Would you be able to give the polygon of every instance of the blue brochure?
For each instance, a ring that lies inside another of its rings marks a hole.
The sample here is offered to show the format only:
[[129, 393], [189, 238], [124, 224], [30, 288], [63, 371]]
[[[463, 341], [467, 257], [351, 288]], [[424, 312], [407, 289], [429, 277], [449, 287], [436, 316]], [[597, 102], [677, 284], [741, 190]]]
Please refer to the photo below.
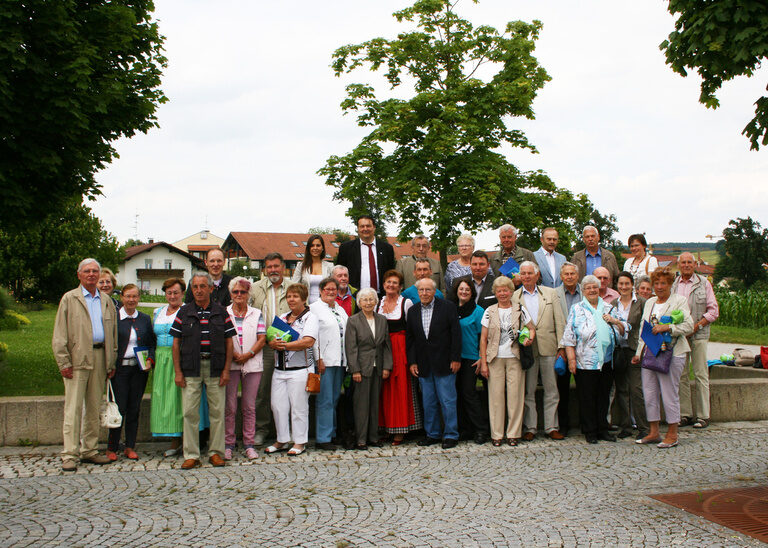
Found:
[[654, 356], [658, 354], [661, 348], [663, 342], [663, 338], [662, 334], [652, 334], [652, 325], [644, 319], [641, 334], [641, 338], [646, 345], [648, 349]]
[[511, 277], [510, 274], [514, 275], [520, 273], [520, 266], [514, 258], [510, 257], [499, 269], [500, 274], [505, 275], [503, 276]]
[[293, 329], [290, 325], [276, 315], [271, 326], [281, 330], [287, 332], [291, 335], [291, 341], [298, 340], [300, 337], [298, 332]]

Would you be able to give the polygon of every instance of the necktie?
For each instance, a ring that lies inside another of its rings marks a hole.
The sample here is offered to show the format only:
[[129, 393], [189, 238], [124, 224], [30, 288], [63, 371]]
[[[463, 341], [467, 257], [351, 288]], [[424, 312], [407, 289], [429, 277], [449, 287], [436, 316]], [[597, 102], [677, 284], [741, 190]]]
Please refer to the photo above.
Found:
[[369, 252], [368, 254], [370, 285], [374, 290], [378, 290], [378, 285], [376, 265], [372, 244], [363, 243], [368, 247]]

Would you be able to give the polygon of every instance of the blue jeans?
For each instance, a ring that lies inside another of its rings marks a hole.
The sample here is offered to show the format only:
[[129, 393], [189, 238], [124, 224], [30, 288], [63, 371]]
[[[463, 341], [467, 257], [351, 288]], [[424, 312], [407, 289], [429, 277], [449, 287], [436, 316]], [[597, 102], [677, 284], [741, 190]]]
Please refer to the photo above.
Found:
[[[424, 424], [427, 436], [434, 439], [451, 439], [458, 440], [457, 405], [456, 380], [456, 374], [438, 376], [433, 374], [428, 376], [419, 378], [423, 401], [424, 415]], [[443, 437], [441, 433], [440, 415], [441, 411], [444, 425]]]
[[344, 376], [345, 371], [344, 367], [327, 367], [321, 377], [320, 391], [316, 397], [316, 443], [329, 443], [336, 433], [336, 407], [340, 396], [341, 386]]

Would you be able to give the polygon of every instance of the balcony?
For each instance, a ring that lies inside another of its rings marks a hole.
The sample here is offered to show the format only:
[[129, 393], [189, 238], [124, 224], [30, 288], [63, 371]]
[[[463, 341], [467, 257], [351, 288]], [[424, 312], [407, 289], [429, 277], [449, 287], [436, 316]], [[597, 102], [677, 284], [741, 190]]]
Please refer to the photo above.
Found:
[[145, 269], [136, 269], [136, 276], [138, 280], [156, 279], [160, 278], [165, 279], [173, 277], [183, 278], [184, 274], [184, 269], [167, 269], [163, 268], [151, 269], [143, 268]]

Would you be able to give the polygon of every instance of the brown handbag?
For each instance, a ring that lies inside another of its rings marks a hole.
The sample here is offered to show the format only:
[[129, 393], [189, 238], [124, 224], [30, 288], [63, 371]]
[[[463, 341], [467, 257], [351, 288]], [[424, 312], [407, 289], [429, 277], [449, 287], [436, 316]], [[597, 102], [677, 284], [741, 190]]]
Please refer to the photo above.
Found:
[[309, 373], [308, 376], [306, 386], [306, 391], [311, 394], [317, 394], [320, 392], [321, 378], [320, 374], [314, 373]]

